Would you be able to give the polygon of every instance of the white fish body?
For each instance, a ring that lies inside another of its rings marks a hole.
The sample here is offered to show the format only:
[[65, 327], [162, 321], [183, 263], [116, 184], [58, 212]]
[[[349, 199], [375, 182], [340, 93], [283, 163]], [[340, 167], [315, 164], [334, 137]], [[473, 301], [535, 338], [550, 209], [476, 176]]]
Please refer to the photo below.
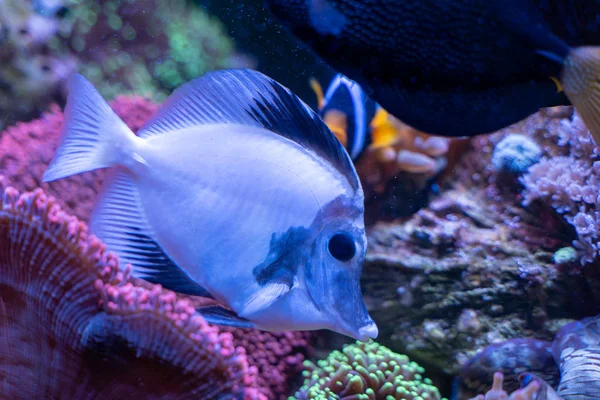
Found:
[[[167, 135], [150, 137], [137, 152], [148, 164], [137, 164], [135, 181], [143, 210], [172, 210], [173, 212], [146, 212], [148, 221], [154, 233], [153, 237], [178, 265], [190, 265], [195, 267], [186, 271], [196, 282], [235, 309], [241, 293], [258, 291], [249, 265], [258, 265], [268, 256], [271, 232], [284, 232], [291, 226], [310, 226], [321, 206], [350, 189], [348, 184], [335, 171], [312, 154], [290, 140], [276, 136], [263, 129], [246, 127], [239, 125], [207, 125], [201, 127], [171, 132]], [[217, 265], [226, 270], [202, 268], [203, 265]], [[211, 214], [210, 224], [206, 224], [207, 214]], [[181, 244], [185, 244], [185, 251], [181, 251]], [[231, 274], [239, 278], [231, 281]]]
[[[135, 275], [184, 293], [211, 295], [234, 310], [210, 310], [203, 313], [210, 322], [272, 330], [329, 328], [363, 340], [377, 335], [377, 329], [366, 313], [358, 282], [366, 245], [362, 215], [363, 195], [354, 170], [341, 146], [315, 115], [286, 89], [263, 75], [252, 71], [239, 70], [216, 72], [194, 81], [175, 92], [136, 137], [114, 113], [82, 76], [73, 77], [66, 114], [64, 139], [43, 180], [52, 180], [100, 167], [112, 167], [92, 218], [91, 228], [123, 262], [131, 263]], [[331, 257], [331, 242], [346, 266], [341, 268], [327, 267], [341, 261]], [[308, 129], [307, 137], [299, 137], [299, 127]], [[346, 298], [344, 305], [335, 305], [337, 298]], [[333, 154], [324, 158], [323, 147]], [[311, 140], [323, 146], [314, 148]]]

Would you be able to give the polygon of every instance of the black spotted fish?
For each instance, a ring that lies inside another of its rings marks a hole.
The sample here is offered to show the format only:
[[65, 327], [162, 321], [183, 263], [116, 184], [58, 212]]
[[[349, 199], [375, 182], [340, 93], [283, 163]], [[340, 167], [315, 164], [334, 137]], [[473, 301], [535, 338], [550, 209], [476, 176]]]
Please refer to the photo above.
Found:
[[371, 98], [396, 117], [417, 129], [432, 134], [451, 136], [468, 136], [491, 132], [523, 119], [543, 107], [573, 103], [596, 141], [600, 142], [600, 1], [594, 0], [295, 0], [265, 0], [273, 13], [298, 37], [306, 43], [322, 58], [341, 73], [360, 84]]
[[376, 337], [378, 330], [368, 314], [361, 293], [359, 280], [367, 245], [363, 218], [364, 206], [363, 191], [348, 154], [319, 117], [286, 88], [262, 74], [252, 70], [228, 70], [209, 73], [178, 88], [136, 135], [118, 117], [90, 83], [80, 75], [74, 75], [70, 83], [62, 142], [42, 179], [49, 181], [100, 168], [110, 168], [104, 187], [97, 201], [90, 228], [124, 263], [131, 263], [134, 275], [182, 293], [210, 296], [229, 307], [209, 307], [199, 310], [209, 322], [233, 326], [252, 327], [271, 331], [328, 329], [362, 340]]

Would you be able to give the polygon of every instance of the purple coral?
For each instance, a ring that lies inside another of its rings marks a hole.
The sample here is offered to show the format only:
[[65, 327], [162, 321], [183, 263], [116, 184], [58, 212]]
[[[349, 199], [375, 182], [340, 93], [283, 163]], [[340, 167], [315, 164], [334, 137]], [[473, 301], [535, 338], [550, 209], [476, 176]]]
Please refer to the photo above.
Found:
[[575, 229], [577, 236], [572, 245], [579, 251], [581, 264], [592, 263], [600, 252], [598, 241], [600, 229], [600, 215], [599, 211], [600, 199], [599, 191], [600, 187], [600, 157], [591, 137], [578, 115], [574, 114], [573, 119], [563, 119], [554, 131], [549, 131], [549, 135], [555, 138], [557, 145], [566, 148], [567, 154], [562, 156], [544, 157], [540, 163], [531, 167], [526, 175], [521, 178], [521, 182], [525, 187], [523, 194], [523, 204], [529, 205], [536, 201], [546, 202], [558, 213], [563, 216]]
[[0, 397], [14, 399], [60, 398], [65, 399], [122, 398], [143, 398], [147, 399], [178, 398], [266, 399], [256, 388], [256, 369], [248, 366], [244, 349], [233, 347], [232, 336], [208, 325], [194, 310], [189, 302], [158, 286], [136, 287], [119, 268], [117, 258], [106, 252], [103, 244], [89, 233], [85, 224], [62, 211], [55, 200], [40, 189], [21, 195], [12, 187], [0, 188], [2, 203], [0, 215], [0, 339], [4, 344], [0, 346]]

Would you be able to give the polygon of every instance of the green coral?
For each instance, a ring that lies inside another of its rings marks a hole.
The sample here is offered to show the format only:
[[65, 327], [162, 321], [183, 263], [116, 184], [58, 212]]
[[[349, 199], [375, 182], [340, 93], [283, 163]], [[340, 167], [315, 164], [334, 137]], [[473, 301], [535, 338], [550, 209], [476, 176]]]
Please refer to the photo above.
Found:
[[[152, 68], [153, 76], [159, 80], [164, 88], [171, 90], [211, 69], [226, 67], [233, 52], [232, 42], [218, 21], [207, 14], [199, 8], [194, 7], [181, 15], [172, 15], [168, 17], [169, 22], [166, 27], [166, 32], [168, 39], [170, 52], [167, 61], [163, 63], [155, 63]], [[167, 7], [163, 2], [157, 11], [165, 16], [173, 13], [171, 5]]]
[[327, 359], [318, 361], [316, 365], [309, 361], [305, 361], [304, 384], [292, 399], [303, 400], [307, 399], [322, 400], [338, 399], [375, 400], [392, 400], [396, 399], [411, 400], [441, 400], [441, 395], [430, 379], [423, 377], [424, 369], [404, 355], [397, 354], [385, 347], [375, 342], [364, 343], [358, 342], [345, 346], [342, 351], [335, 351], [330, 354]]
[[210, 16], [198, 6], [190, 4], [185, 0], [66, 0], [70, 11], [70, 25], [53, 44], [55, 49], [66, 47], [77, 56], [80, 62], [80, 72], [93, 82], [105, 98], [113, 98], [117, 95], [133, 93], [147, 96], [156, 101], [162, 101], [176, 87], [211, 70], [230, 67], [235, 47], [220, 21]]

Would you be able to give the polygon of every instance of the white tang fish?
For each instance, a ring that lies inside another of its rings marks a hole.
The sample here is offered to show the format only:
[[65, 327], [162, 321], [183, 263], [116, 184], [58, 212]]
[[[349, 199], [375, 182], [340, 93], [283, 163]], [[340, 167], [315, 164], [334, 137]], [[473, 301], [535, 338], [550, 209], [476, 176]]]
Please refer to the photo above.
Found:
[[378, 329], [368, 314], [361, 294], [359, 280], [366, 249], [363, 191], [349, 156], [320, 118], [305, 104], [287, 89], [259, 72], [248, 70], [228, 70], [209, 73], [178, 88], [136, 136], [114, 112], [85, 78], [75, 74], [71, 80], [61, 143], [42, 180], [49, 181], [100, 168], [111, 168], [95, 208], [90, 228], [123, 262], [132, 264], [134, 275], [182, 293], [214, 297], [232, 310], [216, 306], [199, 309], [208, 322], [273, 331], [328, 329], [362, 340], [377, 337]]

